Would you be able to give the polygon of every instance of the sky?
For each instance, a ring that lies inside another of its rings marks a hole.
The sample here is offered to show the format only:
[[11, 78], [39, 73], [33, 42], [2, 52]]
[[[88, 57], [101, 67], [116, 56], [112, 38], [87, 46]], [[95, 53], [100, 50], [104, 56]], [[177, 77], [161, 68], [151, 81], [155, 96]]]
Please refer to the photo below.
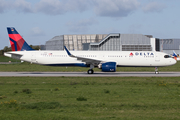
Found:
[[6, 46], [10, 47], [9, 39], [7, 32], [7, 27], [15, 27], [18, 32], [22, 35], [29, 45], [39, 45], [43, 44], [55, 36], [67, 34], [108, 34], [112, 33], [129, 34], [134, 34], [153, 35], [153, 37], [163, 39], [176, 38], [180, 38], [180, 34], [179, 30], [180, 26], [180, 13], [179, 15], [180, 7], [180, 0], [0, 0], [0, 49], [2, 49]]

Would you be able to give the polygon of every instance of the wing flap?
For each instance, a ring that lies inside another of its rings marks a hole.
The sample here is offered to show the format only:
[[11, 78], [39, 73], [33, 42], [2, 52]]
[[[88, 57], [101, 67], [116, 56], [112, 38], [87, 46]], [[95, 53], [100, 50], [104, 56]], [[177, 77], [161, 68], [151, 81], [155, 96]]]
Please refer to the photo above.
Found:
[[90, 63], [99, 63], [103, 61], [99, 60], [90, 58], [81, 57], [75, 56], [74, 57], [78, 59], [76, 60], [79, 60], [83, 62]]

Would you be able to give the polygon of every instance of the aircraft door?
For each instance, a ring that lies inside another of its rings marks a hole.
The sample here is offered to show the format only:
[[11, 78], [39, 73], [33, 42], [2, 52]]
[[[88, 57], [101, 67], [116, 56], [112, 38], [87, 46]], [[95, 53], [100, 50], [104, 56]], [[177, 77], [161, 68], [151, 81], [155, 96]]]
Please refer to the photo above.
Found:
[[158, 62], [160, 61], [160, 54], [156, 53], [155, 57], [155, 61]]
[[31, 63], [35, 63], [36, 61], [36, 53], [33, 52], [31, 55]]

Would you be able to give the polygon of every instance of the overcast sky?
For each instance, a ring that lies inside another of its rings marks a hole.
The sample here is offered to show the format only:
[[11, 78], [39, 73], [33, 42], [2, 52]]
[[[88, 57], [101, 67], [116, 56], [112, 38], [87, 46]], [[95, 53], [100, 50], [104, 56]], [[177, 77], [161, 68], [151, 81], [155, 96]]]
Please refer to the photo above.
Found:
[[57, 35], [70, 34], [107, 34], [112, 33], [133, 34], [137, 34], [152, 35], [157, 38], [180, 38], [180, 13], [179, 15], [180, 9], [180, 0], [0, 0], [0, 49], [2, 49], [6, 46], [10, 46], [9, 40], [6, 27], [15, 27], [17, 31], [21, 34], [28, 44], [33, 45], [45, 44], [45, 42]]

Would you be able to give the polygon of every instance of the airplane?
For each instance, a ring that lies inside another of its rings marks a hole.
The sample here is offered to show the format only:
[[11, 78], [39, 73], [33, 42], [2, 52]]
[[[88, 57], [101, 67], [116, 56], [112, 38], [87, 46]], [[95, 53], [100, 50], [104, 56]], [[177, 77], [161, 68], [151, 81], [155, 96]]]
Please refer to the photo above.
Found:
[[172, 58], [173, 58], [178, 61], [180, 61], [180, 56], [177, 54], [176, 53], [173, 49], [173, 53]]
[[119, 67], [155, 67], [155, 74], [159, 74], [157, 67], [168, 66], [176, 64], [176, 60], [171, 57], [172, 56], [165, 54], [167, 53], [152, 51], [69, 51], [67, 47], [65, 45], [64, 48], [66, 50], [60, 51], [38, 50], [34, 50], [30, 47], [16, 30], [15, 28], [11, 27], [7, 27], [8, 34], [12, 49], [12, 50], [13, 51], [4, 53], [5, 56], [24, 61], [37, 64], [52, 66], [75, 66], [86, 67], [90, 67], [90, 69], [86, 72], [89, 74], [93, 74], [94, 72], [93, 67], [97, 67], [103, 71], [101, 72], [116, 72], [116, 68]]

